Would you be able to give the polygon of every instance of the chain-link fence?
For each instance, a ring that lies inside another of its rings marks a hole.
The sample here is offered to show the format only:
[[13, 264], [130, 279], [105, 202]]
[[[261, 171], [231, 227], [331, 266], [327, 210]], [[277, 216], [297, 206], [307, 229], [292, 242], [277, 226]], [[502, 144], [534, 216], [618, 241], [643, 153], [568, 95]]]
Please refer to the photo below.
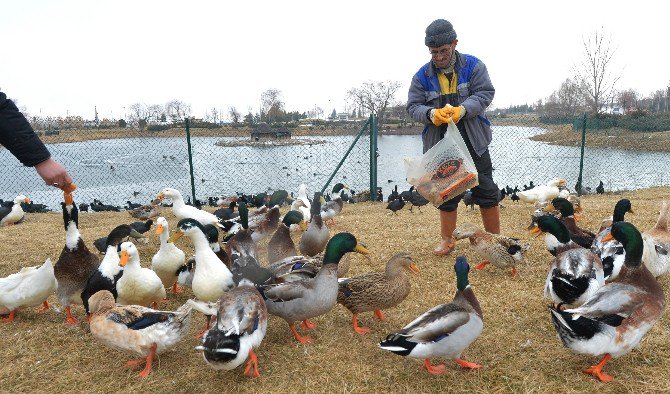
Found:
[[[55, 158], [66, 166], [78, 185], [77, 202], [92, 202], [94, 198], [108, 204], [123, 206], [128, 202], [147, 203], [164, 187], [178, 188], [186, 198], [191, 195], [191, 167], [195, 194], [200, 200], [238, 192], [247, 194], [283, 189], [296, 192], [301, 182], [306, 184], [310, 194], [326, 186], [326, 192], [337, 182], [345, 183], [357, 193], [379, 186], [386, 197], [396, 185], [400, 191], [410, 188], [405, 179], [403, 157], [421, 155], [421, 125], [400, 123], [382, 126], [376, 139], [369, 119], [356, 121], [321, 121], [305, 122], [288, 127], [281, 125], [224, 126], [193, 120], [189, 124], [191, 155], [190, 161], [185, 122], [166, 125], [148, 125], [142, 130], [89, 123], [69, 124], [65, 122], [33, 125]], [[494, 179], [501, 188], [545, 183], [555, 177], [567, 178], [571, 190], [575, 190], [581, 173], [582, 192], [594, 192], [601, 180], [605, 191], [627, 190], [655, 186], [670, 185], [670, 133], [655, 130], [669, 130], [663, 117], [585, 117], [558, 119], [544, 119], [528, 114], [500, 115], [491, 114], [493, 141], [490, 148], [494, 169]], [[0, 199], [11, 200], [18, 194], [25, 194], [37, 202], [56, 208], [63, 197], [57, 190], [44, 185], [31, 168], [25, 168], [4, 149], [0, 149], [0, 159], [5, 165], [0, 168]]]
[[[149, 125], [143, 130], [113, 127], [83, 127], [79, 124], [43, 127], [34, 127], [55, 158], [64, 164], [77, 184], [77, 201], [91, 203], [95, 198], [105, 204], [123, 207], [129, 202], [147, 204], [162, 188], [171, 187], [180, 190], [185, 198], [190, 200], [194, 188], [196, 198], [205, 203], [209, 199], [238, 193], [253, 194], [281, 189], [296, 193], [301, 183], [305, 183], [310, 194], [325, 187], [327, 192], [340, 181], [357, 193], [371, 188], [371, 172], [375, 138], [370, 138], [376, 131], [369, 118], [361, 121], [329, 123], [323, 122], [303, 123], [295, 128], [275, 127], [263, 123], [250, 127], [223, 127], [215, 124], [191, 120], [170, 125]], [[0, 169], [0, 177], [3, 181], [0, 199], [11, 200], [18, 194], [25, 194], [35, 201], [56, 209], [63, 196], [57, 189], [44, 185], [33, 169], [24, 167], [4, 149], [0, 149], [0, 160], [9, 164]]]

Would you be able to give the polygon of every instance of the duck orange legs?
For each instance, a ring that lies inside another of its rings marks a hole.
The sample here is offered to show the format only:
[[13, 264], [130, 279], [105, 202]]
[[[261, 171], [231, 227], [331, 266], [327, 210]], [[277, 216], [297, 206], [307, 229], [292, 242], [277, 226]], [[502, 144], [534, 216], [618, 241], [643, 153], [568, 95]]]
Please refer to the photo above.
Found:
[[11, 310], [10, 313], [8, 317], [2, 319], [2, 322], [5, 323], [9, 323], [13, 322], [15, 318], [16, 310]]
[[446, 366], [444, 364], [434, 365], [431, 364], [430, 359], [426, 358], [428, 359], [425, 359], [424, 366], [430, 374], [437, 375], [443, 374], [446, 370]]
[[353, 328], [355, 332], [361, 335], [363, 335], [371, 331], [370, 330], [370, 329], [366, 327], [359, 327], [358, 325], [357, 314], [353, 314]]
[[455, 362], [460, 366], [463, 368], [468, 369], [477, 369], [482, 368], [482, 365], [477, 364], [472, 362], [470, 362], [460, 359], [456, 359]]
[[382, 311], [380, 310], [374, 310], [373, 314], [373, 318], [381, 321], [385, 320], [385, 317]]
[[612, 376], [602, 371], [602, 369], [607, 362], [611, 359], [611, 356], [608, 352], [604, 357], [598, 364], [584, 370], [583, 371], [584, 373], [592, 375], [596, 377], [603, 382], [609, 382], [613, 380]]
[[49, 303], [45, 300], [42, 305], [37, 311], [38, 313], [42, 313], [47, 311], [51, 308], [50, 307]]
[[146, 363], [144, 368], [138, 376], [142, 378], [146, 378], [151, 373], [152, 367], [152, 363], [155, 356], [157, 345], [153, 343], [146, 358], [142, 358], [128, 361], [125, 365], [127, 367], [132, 368], [142, 364], [142, 363]]
[[313, 341], [313, 338], [312, 338], [308, 336], [301, 336], [297, 331], [294, 325], [293, 324], [289, 324], [289, 326], [296, 340], [302, 343], [308, 343]]
[[260, 373], [258, 367], [258, 362], [257, 357], [252, 349], [250, 349], [249, 352], [249, 360], [244, 371], [244, 375], [249, 377], [252, 378], [260, 377]]
[[71, 306], [68, 305], [66, 308], [66, 323], [71, 325], [75, 325], [79, 323], [79, 321], [72, 315], [71, 310]]
[[179, 294], [184, 292], [182, 288], [179, 286], [177, 282], [175, 282], [172, 287], [170, 291], [171, 293], [175, 294]]
[[316, 328], [317, 326], [317, 324], [310, 321], [311, 320], [306, 319], [302, 321], [302, 327], [307, 330]]
[[483, 270], [486, 265], [490, 264], [491, 263], [487, 260], [483, 260], [482, 262], [475, 266], [475, 269], [479, 270]]

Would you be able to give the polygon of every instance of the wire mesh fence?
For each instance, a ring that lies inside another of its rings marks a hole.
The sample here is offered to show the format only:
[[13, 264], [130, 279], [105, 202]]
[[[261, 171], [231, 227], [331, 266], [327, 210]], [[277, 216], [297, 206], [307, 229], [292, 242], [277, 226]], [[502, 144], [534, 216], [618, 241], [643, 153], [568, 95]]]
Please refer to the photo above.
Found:
[[[208, 197], [226, 196], [238, 192], [248, 194], [284, 189], [295, 193], [301, 183], [306, 183], [310, 194], [325, 187], [328, 192], [336, 182], [345, 183], [357, 194], [379, 185], [385, 197], [395, 186], [404, 191], [410, 186], [405, 179], [403, 157], [421, 155], [421, 125], [397, 123], [381, 127], [378, 136], [372, 140], [368, 120], [352, 122], [312, 122], [293, 127], [257, 125], [239, 127], [225, 126], [192, 120], [190, 125], [193, 179], [196, 198], [206, 202]], [[594, 117], [578, 117], [554, 121], [527, 115], [490, 116], [493, 126], [493, 141], [489, 147], [494, 167], [494, 179], [501, 188], [541, 184], [559, 176], [566, 179], [572, 192], [581, 176], [583, 193], [594, 192], [601, 180], [605, 191], [627, 190], [670, 185], [670, 132], [648, 132], [643, 119], [636, 119], [637, 127], [609, 123], [605, 126]], [[61, 121], [33, 125], [55, 158], [66, 166], [78, 185], [77, 200], [91, 203], [94, 199], [123, 208], [128, 202], [147, 203], [164, 187], [180, 189], [185, 198], [191, 195], [191, 172], [185, 122], [163, 125], [148, 125], [143, 129], [118, 127], [118, 123], [107, 125]], [[0, 149], [0, 159], [6, 165], [0, 168], [0, 199], [11, 200], [20, 193], [54, 210], [63, 197], [58, 190], [44, 185], [31, 168], [25, 168], [4, 149]], [[658, 129], [659, 119], [649, 119]], [[582, 159], [582, 133], [584, 138]]]

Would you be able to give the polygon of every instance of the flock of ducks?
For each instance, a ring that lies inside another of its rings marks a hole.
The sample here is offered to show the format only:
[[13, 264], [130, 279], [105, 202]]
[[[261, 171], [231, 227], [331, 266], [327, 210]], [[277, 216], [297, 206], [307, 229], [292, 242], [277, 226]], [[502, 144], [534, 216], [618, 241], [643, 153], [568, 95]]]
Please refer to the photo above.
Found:
[[[232, 370], [247, 362], [243, 373], [250, 377], [261, 376], [256, 353], [266, 335], [269, 314], [284, 319], [297, 342], [310, 342], [314, 339], [299, 332], [317, 327], [310, 319], [326, 314], [339, 302], [351, 312], [353, 330], [362, 336], [371, 330], [358, 324], [359, 314], [371, 312], [376, 319], [384, 320], [383, 310], [399, 305], [411, 291], [411, 275], [420, 273], [411, 256], [401, 251], [387, 262], [385, 270], [346, 278], [351, 252], [368, 256], [368, 249], [351, 233], [341, 232], [330, 237], [327, 221], [332, 226], [344, 207], [339, 195], [346, 187], [339, 182], [334, 188], [331, 201], [326, 203], [319, 192], [310, 200], [303, 184], [288, 213], [280, 218], [279, 207], [285, 195], [274, 195], [252, 213], [244, 201], [236, 201], [239, 216], [226, 219], [185, 204], [179, 191], [168, 187], [157, 194], [157, 201], [172, 200], [172, 211], [177, 220], [176, 229], [170, 234], [168, 220], [158, 216], [155, 231], [161, 241], [149, 268], [142, 267], [137, 247], [128, 240], [133, 230], [128, 224], [115, 227], [106, 238], [103, 261], [88, 249], [79, 232], [78, 211], [71, 193], [66, 192], [62, 204], [65, 244], [54, 266], [48, 258], [42, 266], [26, 268], [0, 280], [0, 314], [10, 315], [4, 321], [14, 321], [18, 309], [41, 305], [44, 310], [50, 308], [46, 300], [53, 292], [66, 312], [66, 323], [78, 324], [70, 306], [84, 304], [92, 335], [108, 346], [133, 352], [142, 358], [127, 362], [128, 367], [144, 365], [140, 377], [149, 376], [155, 356], [169, 350], [186, 337], [194, 309], [206, 316], [197, 349], [211, 368]], [[582, 207], [568, 195], [560, 195], [562, 182], [556, 182], [556, 190], [538, 191], [531, 200], [537, 204], [529, 231], [536, 236], [543, 234], [550, 260], [544, 291], [552, 321], [562, 343], [575, 352], [604, 357], [600, 363], [584, 371], [603, 381], [613, 380], [602, 368], [610, 359], [630, 352], [657, 321], [665, 308], [664, 292], [655, 278], [670, 270], [670, 233], [667, 226], [670, 204], [664, 202], [656, 226], [641, 234], [623, 215], [632, 211], [630, 200], [621, 199], [596, 233], [578, 227], [576, 214]], [[464, 256], [458, 256], [454, 265], [457, 291], [451, 303], [435, 306], [379, 343], [379, 348], [402, 356], [423, 359], [425, 369], [432, 374], [443, 374], [447, 367], [430, 362], [435, 356], [454, 360], [461, 368], [476, 369], [482, 366], [461, 358], [461, 354], [483, 331], [483, 312], [467, 277], [471, 268]], [[467, 223], [456, 227], [453, 237], [467, 241], [483, 260], [474, 267], [480, 270], [489, 265], [510, 271], [513, 278], [529, 247], [528, 242], [498, 234], [491, 234]], [[173, 312], [156, 309], [169, 293], [181, 293], [189, 286], [194, 297]], [[184, 235], [191, 242], [196, 253], [189, 260], [177, 243]], [[265, 256], [266, 264], [260, 264], [257, 242], [270, 236]], [[292, 241], [291, 232], [299, 229], [303, 232], [297, 245]], [[225, 232], [223, 246], [219, 242], [219, 232]]]

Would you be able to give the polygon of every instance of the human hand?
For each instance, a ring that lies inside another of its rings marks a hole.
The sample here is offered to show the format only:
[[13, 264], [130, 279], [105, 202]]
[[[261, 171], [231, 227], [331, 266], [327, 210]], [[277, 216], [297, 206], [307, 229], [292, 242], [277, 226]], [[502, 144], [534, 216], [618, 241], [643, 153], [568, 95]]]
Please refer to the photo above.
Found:
[[466, 112], [465, 107], [461, 105], [462, 106], [445, 108], [445, 111], [454, 123], [458, 123], [459, 120], [464, 116]]
[[65, 191], [73, 192], [73, 181], [67, 172], [67, 170], [59, 163], [51, 158], [35, 165], [35, 169], [39, 176], [44, 180], [47, 185], [57, 187]]
[[432, 115], [431, 119], [434, 125], [436, 126], [440, 126], [443, 124], [448, 123], [450, 115], [449, 108], [452, 108], [451, 107], [448, 103], [445, 107], [437, 109], [432, 110]]

